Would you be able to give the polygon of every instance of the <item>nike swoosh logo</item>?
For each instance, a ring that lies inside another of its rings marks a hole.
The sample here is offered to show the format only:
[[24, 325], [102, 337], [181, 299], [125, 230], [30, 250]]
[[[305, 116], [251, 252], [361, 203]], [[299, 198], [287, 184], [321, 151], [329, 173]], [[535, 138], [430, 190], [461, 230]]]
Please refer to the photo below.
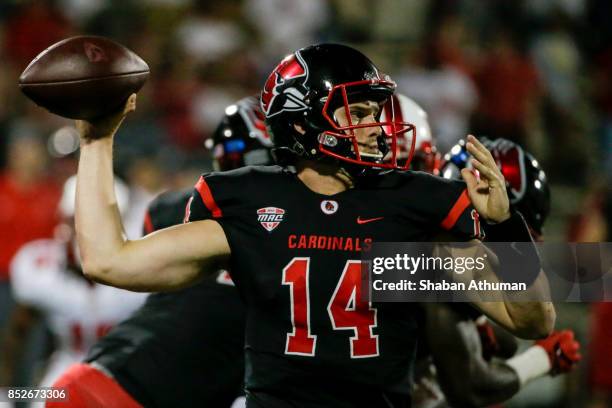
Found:
[[385, 217], [378, 217], [366, 219], [362, 219], [359, 215], [357, 218], [357, 223], [360, 224], [364, 224], [380, 220], [381, 220]]

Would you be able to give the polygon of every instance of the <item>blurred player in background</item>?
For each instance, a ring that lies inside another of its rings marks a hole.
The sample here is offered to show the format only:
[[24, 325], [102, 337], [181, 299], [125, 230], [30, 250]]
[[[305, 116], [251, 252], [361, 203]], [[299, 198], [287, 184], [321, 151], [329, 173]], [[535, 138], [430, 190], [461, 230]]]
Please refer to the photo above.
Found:
[[[73, 392], [70, 403], [48, 403], [49, 407], [76, 407], [98, 391], [96, 383], [114, 381], [115, 395], [109, 396], [110, 400], [129, 397], [131, 406], [162, 407], [177, 405], [183, 407], [238, 407], [245, 403], [238, 398], [243, 394], [245, 309], [227, 271], [221, 270], [218, 274], [195, 286], [176, 292], [151, 294], [143, 306], [132, 317], [118, 325], [92, 347], [85, 359], [86, 364], [73, 365], [54, 385], [68, 388]], [[247, 97], [226, 108], [224, 117], [214, 133], [211, 146], [214, 156], [214, 168], [225, 171], [249, 165], [269, 165], [272, 161], [270, 150], [272, 144], [265, 126], [257, 97]], [[162, 193], [150, 206], [145, 221], [145, 233], [182, 223], [192, 189], [184, 191]], [[88, 381], [87, 377], [98, 377], [99, 381]]]
[[215, 131], [212, 140], [213, 144], [212, 148], [214, 160], [213, 165], [216, 171], [226, 171], [250, 165], [269, 165], [273, 163], [271, 155], [273, 144], [266, 128], [264, 115], [261, 111], [258, 96], [252, 96], [243, 99], [225, 108], [225, 116]]
[[[146, 295], [142, 293], [136, 293], [93, 283], [84, 278], [81, 269], [81, 264], [74, 231], [74, 204], [76, 193], [76, 176], [66, 180], [59, 206], [62, 223], [57, 227], [55, 239], [35, 240], [22, 247], [14, 257], [11, 265], [12, 289], [17, 301], [34, 309], [46, 322], [53, 336], [55, 349], [48, 362], [40, 386], [50, 386], [69, 365], [82, 360], [85, 356], [88, 349], [114, 325], [127, 317], [142, 304]], [[123, 212], [128, 206], [128, 188], [117, 179], [115, 186], [119, 207]], [[4, 352], [12, 354], [12, 361], [17, 362], [24, 342], [16, 343], [10, 342], [15, 348]]]
[[[410, 165], [410, 170], [423, 171], [438, 176], [442, 159], [442, 155], [438, 152], [433, 139], [427, 113], [412, 99], [405, 95], [397, 93], [392, 96], [390, 101], [382, 108], [381, 119], [384, 122], [392, 118], [399, 123], [406, 121], [412, 123], [415, 129], [415, 147], [413, 156]], [[397, 150], [397, 159], [400, 164], [404, 164], [409, 157], [412, 141], [411, 134], [404, 134], [404, 137], [398, 138], [396, 150]], [[383, 130], [387, 133], [391, 132], [390, 126], [386, 126]], [[392, 156], [390, 151], [385, 159], [390, 162]]]
[[529, 383], [543, 376], [563, 374], [573, 370], [581, 359], [580, 345], [574, 336], [574, 332], [569, 329], [554, 332], [545, 339], [534, 342], [532, 346], [517, 355], [509, 356], [515, 349], [507, 338], [503, 342], [497, 341], [509, 334], [490, 325], [483, 316], [476, 318], [474, 313], [467, 313], [460, 305], [430, 304], [426, 313], [427, 341], [426, 346], [431, 353], [432, 363], [422, 368], [415, 387], [413, 404], [415, 408], [451, 407], [482, 407], [507, 401]]
[[[0, 146], [0, 154], [6, 154], [6, 162], [4, 168], [0, 168], [0, 337], [0, 346], [2, 345], [7, 323], [13, 314], [26, 315], [27, 313], [23, 308], [15, 307], [15, 301], [12, 296], [10, 286], [10, 262], [20, 247], [32, 240], [51, 237], [58, 222], [57, 205], [61, 195], [61, 184], [56, 182], [50, 175], [44, 142], [35, 130], [27, 126], [23, 126], [9, 134], [2, 133], [3, 142], [7, 143], [7, 152], [3, 152]], [[0, 384], [5, 385], [9, 384], [1, 382], [4, 375], [0, 372]], [[29, 220], [25, 224], [22, 220]]]

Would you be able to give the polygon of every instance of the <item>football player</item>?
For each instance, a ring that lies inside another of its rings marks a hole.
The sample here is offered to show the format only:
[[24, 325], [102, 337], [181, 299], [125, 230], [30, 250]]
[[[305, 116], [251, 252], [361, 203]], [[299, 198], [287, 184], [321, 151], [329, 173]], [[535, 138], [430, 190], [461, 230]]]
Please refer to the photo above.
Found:
[[[537, 341], [534, 345], [519, 355], [513, 356], [515, 348], [507, 339], [502, 342], [497, 341], [501, 331], [496, 332], [483, 316], [475, 318], [474, 312], [460, 305], [426, 304], [427, 345], [432, 355], [434, 365], [427, 366], [418, 382], [416, 394], [420, 397], [415, 403], [418, 408], [446, 406], [445, 399], [453, 406], [470, 407], [486, 406], [505, 401], [511, 397], [530, 381], [547, 374], [554, 375], [571, 371], [581, 359], [579, 350], [580, 346], [571, 330], [555, 332], [545, 339]], [[515, 143], [505, 139], [490, 140], [482, 137], [483, 143], [490, 151], [505, 178], [511, 206], [523, 214], [536, 241], [541, 241], [542, 228], [550, 209], [550, 193], [545, 173], [534, 158]], [[464, 142], [460, 142], [445, 156], [441, 172], [447, 178], [459, 178], [461, 169], [471, 166]], [[503, 357], [508, 360], [491, 360], [492, 356]]]
[[[39, 385], [49, 387], [69, 365], [82, 360], [88, 348], [114, 325], [128, 316], [142, 304], [146, 295], [92, 283], [83, 277], [74, 231], [74, 201], [76, 194], [76, 176], [66, 180], [60, 202], [59, 209], [63, 222], [57, 229], [57, 238], [51, 239], [35, 240], [22, 247], [15, 256], [11, 264], [11, 287], [16, 299], [21, 303], [35, 309], [46, 322], [54, 338], [55, 349], [46, 367], [45, 373]], [[128, 206], [128, 188], [118, 180], [115, 183], [119, 206], [123, 210]], [[42, 402], [33, 406], [43, 406]]]
[[[520, 242], [529, 234], [521, 216], [510, 211], [503, 178], [489, 152], [472, 136], [467, 146], [480, 173], [479, 181], [469, 170], [462, 174], [467, 183], [448, 181], [419, 172], [379, 171], [408, 168], [398, 164], [395, 151], [398, 135], [415, 130], [410, 123], [380, 122], [380, 110], [394, 92], [395, 84], [381, 73], [367, 57], [348, 46], [325, 44], [303, 48], [285, 58], [269, 76], [262, 93], [262, 108], [280, 160], [293, 166], [252, 167], [200, 177], [189, 203], [186, 223], [155, 232], [139, 240], [126, 241], [121, 234], [121, 220], [115, 215], [113, 190], [107, 186], [112, 177], [112, 139], [127, 113], [135, 109], [135, 95], [129, 98], [123, 111], [95, 122], [76, 122], [82, 139], [77, 206], [77, 229], [85, 267], [83, 272], [97, 281], [134, 290], [170, 290], [186, 286], [226, 264], [246, 305], [246, 383], [248, 407], [301, 406], [406, 406], [409, 388], [405, 374], [413, 359], [417, 326], [413, 304], [370, 304], [362, 299], [359, 252], [375, 241], [423, 241], [445, 231], [462, 241], [474, 238], [474, 209], [495, 226], [488, 229]], [[518, 336], [533, 337], [546, 336], [554, 324], [554, 310], [550, 302], [474, 302], [476, 307]], [[539, 296], [546, 291], [541, 273], [527, 292]], [[393, 155], [389, 164], [382, 161], [390, 146]], [[392, 126], [390, 135], [383, 133], [383, 126]]]
[[[78, 406], [76, 396], [95, 395], [99, 390], [92, 381], [82, 381], [88, 376], [95, 377], [102, 383], [114, 379], [113, 393], [125, 399], [128, 395], [132, 403], [147, 407], [166, 407], [178, 404], [182, 407], [237, 407], [240, 403], [244, 372], [244, 307], [227, 271], [221, 270], [217, 275], [189, 288], [176, 292], [152, 294], [134, 315], [114, 328], [91, 348], [83, 364], [72, 366], [53, 386], [67, 387], [71, 392], [73, 403], [49, 403], [50, 407]], [[258, 98], [253, 95], [227, 107], [223, 119], [215, 131], [210, 146], [214, 156], [214, 168], [225, 171], [249, 165], [265, 165], [273, 163], [270, 153], [272, 143], [264, 124]], [[163, 193], [150, 204], [145, 221], [144, 230], [145, 234], [183, 222], [186, 205], [191, 194], [190, 190]]]

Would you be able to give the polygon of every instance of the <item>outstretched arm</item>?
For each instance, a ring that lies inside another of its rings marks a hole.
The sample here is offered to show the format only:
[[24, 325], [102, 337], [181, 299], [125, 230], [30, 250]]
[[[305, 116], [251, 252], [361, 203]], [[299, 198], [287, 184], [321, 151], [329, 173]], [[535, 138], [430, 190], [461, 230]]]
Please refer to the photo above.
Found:
[[[482, 313], [513, 335], [525, 339], [535, 339], [547, 337], [553, 329], [556, 317], [554, 306], [550, 301], [527, 301], [531, 299], [545, 299], [550, 297], [547, 278], [544, 273], [540, 270], [537, 276], [527, 289], [520, 292], [521, 300], [515, 301], [503, 291], [496, 291], [482, 292], [467, 290], [464, 294], [469, 302]], [[496, 255], [488, 247], [477, 240], [473, 240], [470, 245], [463, 245], [459, 246], [448, 243], [438, 243], [433, 254], [440, 258], [446, 257], [480, 259], [485, 267], [480, 270], [475, 269], [459, 274], [449, 271], [451, 281], [463, 283], [467, 288], [471, 281], [486, 281], [490, 283], [502, 282], [498, 275], [501, 266]]]
[[[555, 309], [553, 303], [548, 301], [512, 301], [507, 299], [503, 302], [482, 301], [478, 300], [472, 302], [473, 305], [489, 318], [517, 337], [525, 339], [537, 339], [546, 337], [551, 333], [555, 325], [556, 315]], [[537, 278], [527, 290], [523, 292], [525, 297], [532, 295], [536, 298], [546, 297], [540, 294], [548, 293], [548, 282], [543, 272], [540, 272]], [[488, 281], [493, 282], [497, 280], [494, 275], [487, 278]]]
[[165, 229], [138, 240], [129, 241], [125, 238], [114, 192], [113, 175], [113, 137], [127, 114], [135, 109], [136, 94], [127, 100], [124, 110], [94, 123], [80, 121], [76, 123], [81, 139], [80, 156], [77, 178], [76, 229], [84, 274], [91, 279], [101, 283], [136, 291], [155, 291], [176, 289], [194, 283], [203, 271], [213, 271], [215, 264], [225, 260], [231, 254], [224, 232], [218, 223], [210, 220], [193, 222]]
[[[520, 215], [511, 212], [504, 177], [488, 149], [473, 136], [469, 134], [466, 148], [472, 156], [471, 162], [479, 174], [475, 174], [469, 169], [462, 169], [461, 174], [467, 185], [468, 195], [473, 206], [489, 225], [487, 233], [492, 242], [532, 242], [527, 226]], [[522, 302], [505, 301], [501, 304], [479, 302], [476, 306], [486, 314], [516, 335], [523, 338], [545, 338], [553, 329], [556, 316], [552, 302], [544, 301]], [[548, 282], [538, 264], [530, 268], [537, 275], [525, 294], [531, 299], [550, 299]], [[512, 255], [514, 261], [524, 262], [523, 266], [534, 265], [533, 259], [539, 259], [534, 246], [526, 246], [527, 256], [516, 250]], [[505, 259], [500, 259], [501, 264], [491, 270], [502, 272], [501, 276], [515, 274], [519, 271], [504, 271], [512, 263]]]

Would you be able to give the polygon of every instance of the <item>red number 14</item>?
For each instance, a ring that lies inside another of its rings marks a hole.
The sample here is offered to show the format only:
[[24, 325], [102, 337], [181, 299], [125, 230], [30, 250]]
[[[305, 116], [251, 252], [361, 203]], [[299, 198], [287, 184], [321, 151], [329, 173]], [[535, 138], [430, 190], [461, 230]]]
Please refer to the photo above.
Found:
[[[327, 308], [332, 325], [335, 330], [352, 330], [353, 334], [350, 338], [350, 346], [351, 358], [362, 358], [379, 356], [379, 348], [378, 335], [374, 335], [372, 331], [377, 325], [377, 310], [368, 303], [361, 300], [361, 261], [348, 260]], [[315, 356], [317, 336], [311, 333], [309, 283], [310, 258], [295, 257], [283, 270], [282, 284], [290, 286], [290, 293], [292, 332], [287, 334], [285, 353], [294, 355]]]

